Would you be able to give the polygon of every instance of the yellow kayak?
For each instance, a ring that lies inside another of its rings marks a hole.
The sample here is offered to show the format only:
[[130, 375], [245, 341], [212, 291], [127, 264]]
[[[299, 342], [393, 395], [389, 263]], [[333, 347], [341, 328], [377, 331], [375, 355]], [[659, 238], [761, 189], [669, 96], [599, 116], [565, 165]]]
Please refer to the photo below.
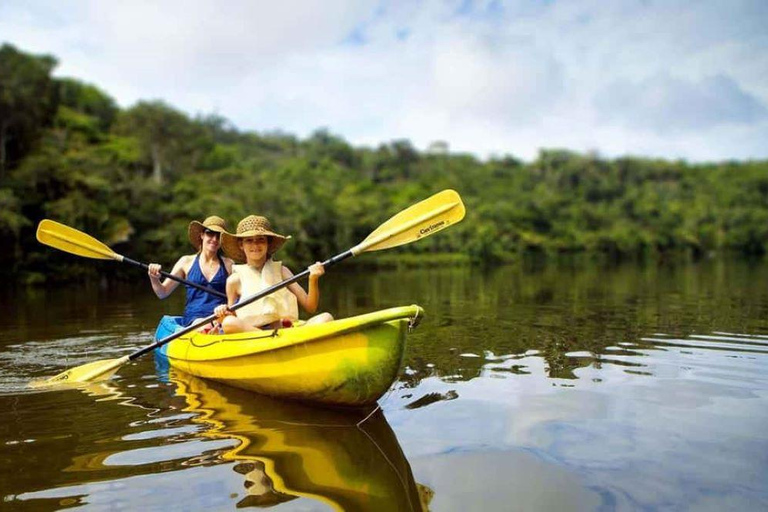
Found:
[[[195, 333], [184, 335], [170, 342], [160, 354], [165, 356], [172, 367], [190, 374], [266, 395], [332, 405], [357, 407], [375, 403], [390, 387], [398, 375], [404, 352], [406, 334], [417, 325], [423, 315], [422, 307], [414, 305], [388, 309], [322, 324], [225, 335], [214, 335]], [[173, 330], [171, 317], [166, 317], [158, 328], [156, 336], [160, 339]]]

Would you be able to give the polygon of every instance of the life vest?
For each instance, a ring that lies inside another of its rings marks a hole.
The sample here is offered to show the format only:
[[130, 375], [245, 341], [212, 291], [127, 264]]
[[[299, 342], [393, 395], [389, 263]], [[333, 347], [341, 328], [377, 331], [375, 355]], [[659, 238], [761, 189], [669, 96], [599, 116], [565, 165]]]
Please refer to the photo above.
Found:
[[[298, 302], [296, 296], [285, 287], [256, 301], [237, 309], [237, 316], [247, 321], [247, 318], [259, 315], [275, 315], [275, 319], [287, 319], [295, 323], [298, 319]], [[283, 281], [282, 272], [282, 263], [270, 259], [265, 262], [261, 272], [245, 264], [233, 266], [233, 274], [237, 273], [240, 278], [241, 289], [240, 294], [241, 300], [256, 294], [267, 288]]]

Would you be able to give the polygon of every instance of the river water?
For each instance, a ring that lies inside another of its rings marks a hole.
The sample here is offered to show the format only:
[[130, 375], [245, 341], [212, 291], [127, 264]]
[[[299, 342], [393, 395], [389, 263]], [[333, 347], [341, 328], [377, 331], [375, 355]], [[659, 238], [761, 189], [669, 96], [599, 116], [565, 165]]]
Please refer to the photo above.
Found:
[[25, 388], [28, 381], [92, 361], [124, 355], [150, 343], [159, 316], [181, 310], [182, 293], [158, 302], [140, 273], [135, 284], [7, 291], [0, 297], [5, 317], [0, 333], [0, 510], [59, 510], [77, 506], [89, 510], [227, 510], [265, 506], [277, 510], [544, 510], [768, 510], [768, 263], [714, 260], [696, 263], [601, 266], [595, 264], [371, 271], [339, 266], [322, 278], [322, 308], [340, 317], [401, 305], [423, 305], [427, 317], [409, 337], [402, 373], [375, 411], [341, 412], [262, 397], [180, 374], [158, 372], [151, 354], [124, 366], [111, 380], [78, 389], [40, 392]]

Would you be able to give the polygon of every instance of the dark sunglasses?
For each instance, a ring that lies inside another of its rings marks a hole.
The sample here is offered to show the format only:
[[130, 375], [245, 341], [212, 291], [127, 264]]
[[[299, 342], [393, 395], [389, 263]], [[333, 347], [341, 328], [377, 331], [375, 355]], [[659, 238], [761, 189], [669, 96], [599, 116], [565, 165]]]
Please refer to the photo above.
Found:
[[219, 237], [220, 235], [220, 233], [219, 232], [208, 229], [204, 229], [204, 234], [212, 237]]

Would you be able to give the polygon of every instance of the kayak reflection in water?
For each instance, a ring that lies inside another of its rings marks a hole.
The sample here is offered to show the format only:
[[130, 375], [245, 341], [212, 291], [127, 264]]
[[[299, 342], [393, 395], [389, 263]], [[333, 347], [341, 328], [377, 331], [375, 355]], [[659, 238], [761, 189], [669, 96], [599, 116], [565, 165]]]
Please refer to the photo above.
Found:
[[218, 456], [224, 461], [237, 461], [234, 470], [245, 477], [245, 494], [236, 497], [238, 508], [251, 505], [268, 506], [301, 498], [319, 501], [335, 510], [408, 511], [426, 511], [433, 493], [430, 488], [415, 483], [410, 466], [380, 408], [364, 410], [336, 410], [277, 400], [207, 381], [172, 370], [171, 381], [177, 385], [176, 394], [183, 397], [187, 404], [185, 411], [199, 414], [191, 420], [206, 427], [196, 434], [207, 439], [236, 439], [239, 445], [222, 451]]

